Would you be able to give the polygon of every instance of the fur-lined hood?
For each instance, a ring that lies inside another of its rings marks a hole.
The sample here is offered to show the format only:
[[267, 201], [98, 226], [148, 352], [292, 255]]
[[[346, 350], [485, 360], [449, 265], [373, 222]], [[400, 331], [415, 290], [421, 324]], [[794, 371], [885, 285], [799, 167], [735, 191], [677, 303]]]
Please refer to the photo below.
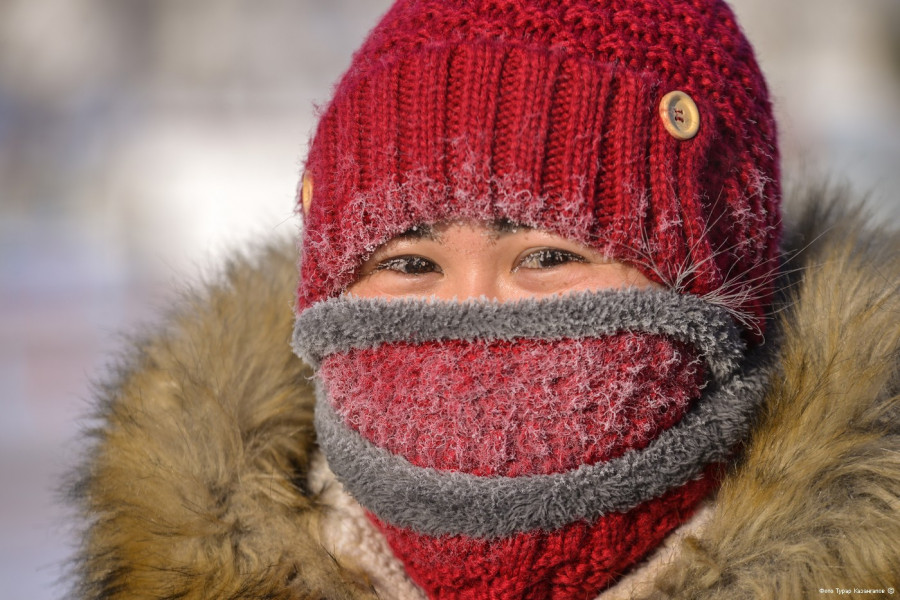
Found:
[[[364, 568], [328, 543], [340, 487], [315, 473], [318, 454], [312, 420], [311, 370], [291, 353], [292, 305], [296, 279], [295, 248], [286, 242], [230, 264], [221, 279], [186, 297], [157, 330], [136, 341], [113, 378], [99, 389], [98, 407], [87, 456], [70, 491], [87, 524], [76, 559], [75, 598], [310, 599], [376, 598], [376, 590]], [[784, 304], [778, 317], [783, 339], [777, 369], [748, 443], [704, 513], [703, 523], [672, 540], [667, 558], [610, 591], [610, 595], [655, 598], [804, 598], [828, 592], [881, 589], [900, 586], [900, 399], [897, 383], [900, 341], [900, 236], [864, 228], [859, 214], [836, 210], [839, 204], [817, 192], [805, 200], [803, 214], [793, 223], [787, 251]]]

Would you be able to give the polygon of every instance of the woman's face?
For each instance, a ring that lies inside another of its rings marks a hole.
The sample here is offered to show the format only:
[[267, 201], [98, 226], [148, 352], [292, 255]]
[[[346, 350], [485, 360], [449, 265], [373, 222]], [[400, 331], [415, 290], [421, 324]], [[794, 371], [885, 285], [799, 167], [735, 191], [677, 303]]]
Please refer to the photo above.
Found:
[[363, 265], [358, 280], [347, 289], [347, 294], [363, 297], [434, 297], [447, 300], [484, 297], [504, 301], [535, 297], [543, 297], [578, 291], [631, 287], [638, 288], [662, 287], [648, 279], [635, 268], [609, 259], [585, 245], [549, 232], [511, 224], [507, 222], [455, 221], [431, 226], [420, 226], [396, 237], [379, 247]]

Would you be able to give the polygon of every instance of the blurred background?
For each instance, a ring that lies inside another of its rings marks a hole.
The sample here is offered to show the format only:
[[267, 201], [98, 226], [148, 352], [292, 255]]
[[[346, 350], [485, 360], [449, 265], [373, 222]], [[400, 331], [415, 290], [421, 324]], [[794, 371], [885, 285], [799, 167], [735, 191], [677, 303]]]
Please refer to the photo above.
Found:
[[[385, 0], [0, 0], [0, 395], [0, 598], [40, 599], [62, 596], [60, 581], [73, 538], [55, 490], [78, 449], [75, 439], [89, 407], [90, 380], [101, 378], [126, 333], [154, 319], [186, 281], [214, 270], [224, 253], [266, 237], [296, 235], [298, 225], [292, 214], [294, 191], [318, 103], [322, 103], [368, 29], [390, 3]], [[780, 122], [787, 179], [827, 177], [869, 195], [879, 221], [900, 223], [900, 7], [897, 0], [734, 0], [733, 4], [768, 76]]]

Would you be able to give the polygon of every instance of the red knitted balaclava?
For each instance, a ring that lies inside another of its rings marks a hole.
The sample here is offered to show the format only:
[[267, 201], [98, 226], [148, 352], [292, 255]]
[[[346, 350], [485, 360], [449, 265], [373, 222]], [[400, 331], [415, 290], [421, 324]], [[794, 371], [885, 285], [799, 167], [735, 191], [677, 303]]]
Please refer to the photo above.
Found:
[[[398, 0], [358, 51], [320, 119], [300, 191], [304, 222], [295, 349], [317, 369], [316, 426], [320, 444], [335, 475], [367, 511], [411, 576], [432, 598], [590, 598], [643, 557], [687, 517], [715, 483], [713, 472], [745, 434], [763, 380], [756, 358], [774, 282], [779, 230], [779, 176], [775, 128], [763, 78], [729, 7], [715, 0]], [[342, 295], [376, 247], [415, 226], [463, 219], [512, 222], [561, 234], [634, 266], [667, 290], [598, 292], [504, 304], [488, 301], [368, 300]]]

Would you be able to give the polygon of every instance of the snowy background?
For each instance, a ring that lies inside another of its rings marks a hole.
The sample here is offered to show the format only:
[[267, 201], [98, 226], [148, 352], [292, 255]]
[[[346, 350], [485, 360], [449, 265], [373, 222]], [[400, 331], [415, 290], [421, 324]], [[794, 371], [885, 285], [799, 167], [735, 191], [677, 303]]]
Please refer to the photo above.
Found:
[[[54, 494], [61, 475], [71, 465], [80, 418], [87, 412], [90, 380], [100, 375], [128, 331], [153, 319], [182, 283], [214, 268], [223, 253], [269, 235], [293, 236], [298, 226], [292, 215], [294, 189], [314, 119], [314, 104], [323, 102], [363, 36], [390, 2], [381, 0], [0, 0], [0, 409], [0, 599], [41, 599], [61, 596], [59, 581], [72, 543], [65, 515]], [[900, 52], [900, 3], [896, 0], [740, 0], [733, 3], [767, 73], [779, 115], [786, 174], [824, 175], [870, 194], [880, 220], [900, 223]]]

